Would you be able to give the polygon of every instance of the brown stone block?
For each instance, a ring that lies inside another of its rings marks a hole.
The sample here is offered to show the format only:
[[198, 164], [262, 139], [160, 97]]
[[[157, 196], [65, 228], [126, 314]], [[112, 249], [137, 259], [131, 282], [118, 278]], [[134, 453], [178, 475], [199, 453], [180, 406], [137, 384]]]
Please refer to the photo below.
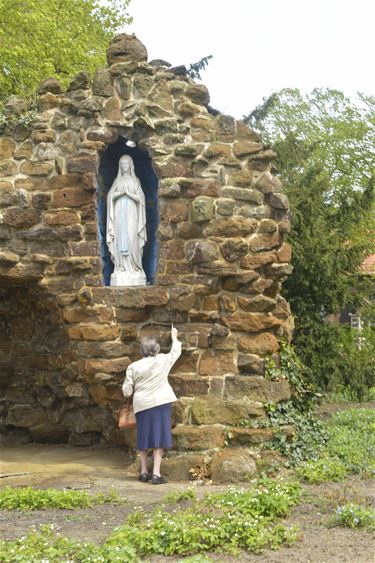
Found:
[[236, 200], [246, 201], [255, 205], [259, 205], [263, 203], [263, 198], [262, 194], [258, 191], [250, 188], [230, 187], [223, 187], [220, 194], [224, 197]]
[[28, 140], [24, 142], [15, 150], [14, 154], [14, 158], [20, 160], [26, 159], [30, 159], [32, 155], [33, 150], [33, 146], [30, 140]]
[[199, 371], [200, 375], [211, 375], [215, 376], [224, 374], [229, 373], [238, 373], [237, 367], [234, 360], [233, 353], [229, 351], [218, 351], [214, 352], [208, 351], [203, 353], [199, 363]]
[[83, 152], [72, 156], [68, 158], [67, 163], [67, 169], [69, 173], [78, 173], [83, 174], [89, 172], [96, 174], [97, 171], [98, 159], [97, 155], [88, 153], [83, 153]]
[[195, 294], [189, 292], [183, 295], [179, 296], [175, 298], [171, 298], [167, 307], [173, 311], [182, 312], [187, 312], [194, 308], [199, 306], [199, 298]]
[[174, 391], [178, 397], [194, 397], [198, 395], [203, 395], [207, 394], [210, 386], [209, 379], [205, 377], [200, 377], [196, 375], [190, 375], [170, 374], [169, 380]]
[[175, 449], [182, 450], [200, 450], [211, 449], [224, 446], [225, 437], [224, 428], [219, 426], [208, 426], [196, 427], [181, 425], [175, 427], [172, 431], [174, 446]]
[[57, 275], [74, 272], [95, 269], [100, 263], [99, 258], [91, 258], [73, 257], [63, 258], [58, 260], [55, 265], [55, 272]]
[[276, 428], [229, 428], [230, 436], [230, 443], [234, 445], [243, 446], [254, 444], [261, 444], [273, 440], [276, 435], [280, 433], [284, 434], [289, 441], [292, 438], [295, 432], [293, 426], [284, 426]]
[[120, 333], [120, 337], [123, 342], [128, 343], [133, 341], [137, 339], [138, 335], [138, 329], [137, 325], [126, 325], [121, 329]]
[[232, 377], [228, 376], [225, 381], [224, 398], [230, 398], [230, 397], [243, 399], [245, 398], [267, 404], [289, 399], [291, 394], [289, 383], [285, 380], [273, 381], [268, 380], [260, 376], [238, 376]]
[[234, 143], [233, 150], [234, 154], [239, 157], [248, 155], [256, 153], [262, 150], [263, 147], [262, 144], [252, 141], [247, 141], [243, 140], [245, 141], [238, 141]]
[[6, 251], [0, 251], [0, 266], [12, 266], [18, 263], [20, 256], [12, 252]]
[[186, 220], [188, 216], [188, 204], [183, 201], [162, 201], [160, 207], [160, 215], [161, 221], [168, 221], [172, 223], [179, 223]]
[[31, 136], [31, 138], [34, 142], [38, 144], [42, 142], [47, 142], [45, 143], [54, 142], [56, 139], [56, 135], [55, 131], [51, 129], [52, 130], [38, 130], [33, 132]]
[[192, 198], [199, 196], [205, 196], [218, 197], [221, 187], [218, 182], [210, 179], [185, 178], [180, 180], [179, 179], [179, 183], [183, 197]]
[[190, 272], [191, 272], [191, 265], [187, 263], [181, 262], [169, 262], [167, 263], [166, 272], [168, 274], [186, 274]]
[[276, 254], [278, 262], [290, 263], [292, 256], [292, 251], [291, 246], [287, 243], [283, 243], [283, 244]]
[[235, 425], [250, 418], [267, 417], [264, 408], [260, 403], [250, 401], [234, 400], [225, 400], [213, 395], [206, 395], [208, 396], [196, 397], [193, 402], [191, 409], [191, 419], [193, 424], [201, 425], [204, 424], [216, 424]]
[[216, 295], [208, 295], [203, 298], [202, 305], [202, 309], [205, 311], [218, 311], [219, 307], [219, 297]]
[[203, 236], [202, 227], [199, 225], [190, 223], [188, 220], [187, 222], [183, 222], [178, 225], [177, 229], [177, 233], [179, 237], [186, 240], [191, 239], [198, 239]]
[[52, 202], [52, 206], [56, 208], [71, 207], [78, 207], [89, 204], [93, 201], [93, 194], [83, 191], [82, 188], [78, 187], [76, 188], [63, 188], [59, 190], [54, 191], [53, 196]]
[[166, 260], [178, 260], [184, 258], [184, 241], [180, 240], [172, 240], [172, 241], [160, 243], [159, 246], [159, 257]]
[[201, 240], [197, 241], [191, 241], [186, 244], [185, 249], [185, 256], [189, 263], [193, 264], [197, 264], [209, 262], [219, 259], [219, 250], [217, 244], [213, 242]]
[[5, 420], [5, 424], [9, 424], [16, 427], [25, 427], [27, 428], [34, 425], [41, 424], [47, 422], [48, 418], [48, 411], [40, 407], [33, 405], [19, 405], [11, 406], [9, 409]]
[[229, 176], [228, 183], [233, 186], [243, 187], [247, 187], [249, 188], [252, 184], [252, 172], [249, 170], [233, 170], [230, 174]]
[[173, 157], [167, 160], [154, 159], [153, 163], [153, 167], [155, 172], [159, 179], [166, 178], [191, 177], [193, 174], [192, 169], [191, 160], [186, 158], [185, 159], [181, 158]]
[[2, 160], [4, 161], [0, 161], [0, 177], [6, 177], [15, 176], [17, 173], [17, 166], [15, 162], [11, 160]]
[[145, 46], [138, 40], [134, 34], [130, 35], [123, 33], [122, 34], [116, 35], [112, 41], [107, 51], [107, 60], [109, 66], [116, 63], [125, 62], [140, 62], [147, 61], [148, 55]]
[[229, 239], [224, 242], [220, 247], [221, 252], [224, 258], [229, 262], [233, 262], [246, 254], [247, 254], [249, 246], [245, 240], [238, 238]]
[[274, 262], [276, 259], [276, 254], [272, 252], [263, 252], [259, 254], [249, 254], [242, 258], [240, 264], [241, 268], [250, 269], [256, 269], [261, 267], [266, 264]]
[[13, 227], [29, 227], [39, 222], [39, 212], [33, 208], [27, 208], [13, 207], [8, 209], [4, 214], [4, 223]]
[[218, 141], [231, 142], [235, 141], [235, 130], [236, 130], [234, 118], [228, 115], [219, 114], [214, 121], [215, 123], [216, 137]]
[[88, 342], [78, 342], [76, 345], [77, 353], [82, 357], [93, 358], [91, 357], [111, 358], [115, 358], [119, 357], [128, 356], [132, 352], [132, 347], [121, 342], [115, 341], [102, 342], [94, 341]]
[[241, 375], [248, 375], [246, 374], [255, 375], [253, 374], [260, 375], [264, 375], [265, 364], [263, 359], [256, 355], [252, 354], [246, 354], [238, 353], [237, 364], [239, 371]]
[[190, 352], [184, 350], [179, 358], [172, 368], [172, 374], [189, 373], [196, 373], [197, 369], [197, 365], [199, 356], [198, 352], [194, 351]]
[[42, 111], [44, 111], [52, 109], [57, 107], [60, 105], [61, 101], [60, 97], [50, 92], [48, 92], [38, 96], [37, 102], [38, 108]]
[[261, 140], [260, 136], [245, 123], [241, 120], [237, 120], [239, 121], [236, 121], [236, 126], [237, 138], [243, 140], [241, 139], [249, 140], [255, 142], [260, 142]]
[[26, 161], [21, 164], [20, 168], [20, 172], [26, 175], [33, 176], [43, 176], [41, 177], [47, 176], [52, 173], [53, 169], [53, 164], [46, 162], [30, 161]]
[[60, 239], [66, 241], [78, 241], [82, 240], [83, 236], [83, 227], [77, 223], [72, 225], [62, 226], [58, 226], [56, 230]]
[[117, 321], [124, 322], [142, 322], [147, 320], [150, 316], [148, 309], [127, 309], [117, 308], [116, 311], [116, 317]]
[[280, 263], [275, 263], [267, 266], [265, 275], [269, 278], [273, 280], [280, 280], [281, 282], [285, 280], [287, 276], [291, 274], [293, 270], [293, 265], [285, 263], [278, 264]]
[[272, 327], [276, 327], [280, 325], [280, 320], [275, 317], [270, 313], [243, 313], [237, 312], [231, 315], [222, 313], [221, 316], [221, 322], [232, 330], [247, 332], [257, 332]]
[[120, 403], [124, 401], [124, 397], [122, 393], [121, 385], [111, 384], [105, 385], [91, 385], [89, 389], [90, 394], [93, 398], [97, 404], [105, 407], [109, 405], [114, 402]]
[[220, 303], [220, 310], [222, 311], [226, 311], [233, 312], [237, 310], [237, 301], [235, 296], [228, 294], [222, 294], [219, 299]]
[[0, 161], [2, 160], [11, 159], [14, 153], [16, 147], [15, 143], [11, 140], [4, 137], [0, 139]]
[[258, 223], [255, 219], [250, 219], [236, 216], [238, 217], [231, 217], [227, 219], [220, 219], [212, 221], [205, 227], [205, 231], [206, 235], [211, 236], [216, 236], [235, 237], [241, 235], [245, 236], [255, 232], [257, 227]]
[[251, 238], [250, 243], [250, 250], [254, 252], [259, 252], [265, 250], [271, 250], [277, 248], [281, 245], [282, 241], [282, 237], [278, 232], [273, 234], [269, 234], [255, 235]]
[[77, 212], [72, 210], [63, 210], [59, 211], [50, 211], [43, 213], [43, 222], [48, 225], [69, 225], [73, 223], [78, 223], [80, 220], [79, 216]]
[[227, 144], [221, 143], [211, 143], [207, 148], [205, 152], [204, 153], [204, 157], [209, 158], [211, 158], [231, 156], [232, 153], [231, 146]]
[[258, 233], [267, 234], [271, 234], [277, 232], [277, 224], [274, 220], [267, 218], [261, 220], [258, 227]]
[[98, 256], [99, 252], [99, 246], [97, 241], [84, 241], [80, 242], [69, 242], [69, 245], [71, 256]]
[[80, 372], [89, 375], [95, 375], [96, 373], [117, 374], [125, 374], [127, 368], [131, 362], [128, 357], [120, 357], [122, 358], [104, 359], [90, 359], [82, 360], [80, 364]]
[[238, 296], [238, 304], [240, 308], [246, 311], [253, 312], [267, 312], [275, 309], [276, 305], [276, 300], [270, 298], [263, 295], [258, 295], [254, 297], [250, 297]]
[[257, 474], [256, 455], [253, 451], [242, 448], [229, 448], [214, 454], [211, 464], [211, 477], [214, 483], [238, 483], [242, 481], [248, 482], [250, 478]]
[[91, 308], [78, 308], [66, 307], [63, 311], [63, 319], [68, 323], [75, 323], [88, 322], [92, 321], [94, 322], [98, 322], [98, 319], [95, 310]]
[[107, 325], [91, 323], [86, 323], [88, 324], [77, 325], [69, 327], [68, 330], [69, 338], [73, 340], [81, 340], [100, 341], [113, 340], [119, 336], [120, 329], [118, 325]]
[[211, 346], [214, 350], [218, 350], [231, 351], [236, 350], [237, 346], [237, 342], [235, 336], [231, 334], [228, 335], [223, 337], [217, 336], [212, 336], [211, 341]]
[[46, 209], [49, 207], [51, 200], [51, 195], [46, 193], [34, 193], [31, 200], [33, 207], [37, 209]]

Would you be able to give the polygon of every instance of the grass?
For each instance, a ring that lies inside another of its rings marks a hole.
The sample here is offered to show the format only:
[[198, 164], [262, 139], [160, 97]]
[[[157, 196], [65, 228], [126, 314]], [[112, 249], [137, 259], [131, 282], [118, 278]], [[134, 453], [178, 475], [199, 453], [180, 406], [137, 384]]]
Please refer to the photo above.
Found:
[[17, 488], [11, 487], [6, 487], [0, 490], [0, 509], [26, 511], [50, 509], [66, 509], [71, 510], [83, 508], [89, 508], [99, 504], [124, 502], [124, 499], [121, 498], [116, 491], [111, 490], [109, 494], [105, 495], [101, 493], [95, 495], [91, 495], [86, 492], [77, 490], [38, 489], [30, 487]]
[[305, 481], [312, 483], [320, 483], [326, 481], [338, 481], [343, 479], [350, 473], [360, 473], [365, 476], [375, 475], [375, 411], [367, 409], [352, 409], [333, 414], [329, 421], [325, 423], [328, 439], [327, 443], [317, 459], [302, 463], [297, 469], [297, 474]]

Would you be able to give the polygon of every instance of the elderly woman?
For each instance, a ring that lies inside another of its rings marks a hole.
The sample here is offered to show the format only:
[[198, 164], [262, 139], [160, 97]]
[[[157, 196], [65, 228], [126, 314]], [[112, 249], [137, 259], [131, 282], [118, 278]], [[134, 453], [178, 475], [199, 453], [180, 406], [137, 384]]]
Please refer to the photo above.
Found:
[[[145, 482], [151, 480], [152, 484], [162, 484], [167, 482], [160, 474], [160, 467], [164, 449], [172, 447], [171, 420], [171, 403], [178, 400], [168, 381], [169, 372], [181, 353], [181, 342], [177, 339], [178, 331], [172, 326], [171, 332], [172, 344], [170, 352], [166, 354], [159, 353], [160, 347], [155, 338], [144, 338], [141, 343], [141, 350], [144, 357], [133, 363], [127, 368], [126, 377], [122, 389], [124, 396], [129, 397], [133, 394], [133, 406], [137, 424], [137, 448], [140, 452], [141, 466], [140, 481]], [[147, 454], [149, 448], [153, 448], [153, 472], [151, 477], [147, 468]]]

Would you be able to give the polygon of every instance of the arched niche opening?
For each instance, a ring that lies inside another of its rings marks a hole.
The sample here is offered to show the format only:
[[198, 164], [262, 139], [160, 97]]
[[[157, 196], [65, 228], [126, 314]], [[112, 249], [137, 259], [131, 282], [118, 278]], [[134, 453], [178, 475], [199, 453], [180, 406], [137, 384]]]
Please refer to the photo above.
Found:
[[157, 229], [159, 220], [157, 195], [158, 185], [158, 179], [153, 170], [150, 158], [147, 153], [137, 147], [128, 146], [128, 139], [120, 136], [117, 141], [108, 147], [101, 157], [99, 171], [97, 190], [97, 212], [99, 227], [99, 232], [104, 284], [110, 286], [110, 277], [114, 268], [106, 241], [107, 205], [107, 195], [118, 172], [119, 158], [124, 155], [129, 155], [133, 159], [136, 176], [139, 178], [146, 201], [147, 242], [144, 248], [142, 261], [148, 284], [154, 284], [156, 275], [158, 254], [157, 243]]

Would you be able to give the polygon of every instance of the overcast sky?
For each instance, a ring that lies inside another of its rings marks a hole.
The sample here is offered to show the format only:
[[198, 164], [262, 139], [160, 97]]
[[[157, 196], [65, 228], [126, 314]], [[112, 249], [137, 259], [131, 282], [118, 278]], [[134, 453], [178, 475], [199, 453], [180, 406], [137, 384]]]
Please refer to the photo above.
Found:
[[353, 97], [357, 91], [375, 95], [375, 0], [152, 0], [131, 0], [128, 11], [134, 19], [133, 24], [125, 29], [126, 33], [134, 32], [147, 48], [150, 59], [161, 58], [175, 65], [193, 63], [208, 55], [214, 56], [201, 78], [211, 93], [211, 106], [239, 118], [247, 114], [267, 96], [283, 87], [296, 87], [306, 92], [316, 87], [329, 87], [339, 89]]

